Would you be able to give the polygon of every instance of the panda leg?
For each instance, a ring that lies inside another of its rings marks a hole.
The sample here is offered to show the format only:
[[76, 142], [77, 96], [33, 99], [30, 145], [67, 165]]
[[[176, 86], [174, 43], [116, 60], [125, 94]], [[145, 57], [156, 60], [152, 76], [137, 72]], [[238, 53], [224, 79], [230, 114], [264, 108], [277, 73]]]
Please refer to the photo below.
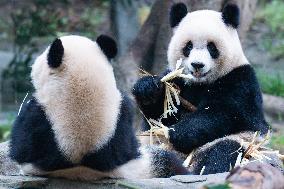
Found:
[[218, 139], [203, 146], [198, 149], [197, 149], [192, 158], [190, 166], [190, 172], [193, 174], [200, 174], [203, 168], [203, 174], [212, 174], [226, 172], [230, 170], [235, 165], [239, 152], [243, 150], [241, 147], [240, 141], [227, 137], [223, 137], [225, 138]]
[[172, 152], [173, 151], [168, 151], [158, 147], [153, 146], [151, 147], [150, 147], [149, 151], [151, 155], [151, 167], [152, 173], [154, 177], [167, 178], [176, 175], [184, 175], [189, 174], [189, 171], [183, 166], [183, 162], [176, 153]]
[[113, 171], [110, 176], [112, 178], [126, 178], [130, 179], [137, 178], [143, 179], [150, 178], [167, 178], [176, 175], [184, 175], [189, 173], [188, 170], [181, 164], [183, 163], [175, 153], [165, 150], [156, 146], [149, 146], [140, 148], [141, 155], [139, 158], [132, 160]]
[[25, 164], [21, 164], [20, 167], [20, 175], [43, 175], [47, 174], [47, 172], [42, 170], [38, 168], [34, 165], [31, 163], [23, 163]]

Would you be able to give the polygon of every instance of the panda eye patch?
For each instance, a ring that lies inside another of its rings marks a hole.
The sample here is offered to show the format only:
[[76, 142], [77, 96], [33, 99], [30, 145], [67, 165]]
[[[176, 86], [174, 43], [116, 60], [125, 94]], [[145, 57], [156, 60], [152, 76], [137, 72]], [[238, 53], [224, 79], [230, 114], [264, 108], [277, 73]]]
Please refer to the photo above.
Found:
[[193, 45], [191, 41], [190, 41], [188, 42], [187, 42], [185, 46], [182, 50], [183, 50], [183, 55], [186, 57], [188, 57], [190, 53], [190, 52], [193, 48]]
[[210, 42], [207, 44], [207, 48], [210, 54], [213, 59], [217, 59], [218, 58], [220, 54], [219, 51], [216, 46], [214, 42]]

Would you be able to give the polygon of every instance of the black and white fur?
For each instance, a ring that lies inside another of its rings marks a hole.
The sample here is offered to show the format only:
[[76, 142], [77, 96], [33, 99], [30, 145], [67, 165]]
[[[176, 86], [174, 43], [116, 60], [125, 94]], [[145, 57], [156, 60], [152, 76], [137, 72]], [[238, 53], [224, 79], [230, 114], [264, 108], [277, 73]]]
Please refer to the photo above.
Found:
[[[190, 74], [193, 79], [176, 79], [173, 81], [181, 90], [180, 95], [198, 108], [194, 113], [190, 112], [180, 105], [177, 115], [162, 120], [164, 124], [173, 129], [169, 129], [169, 140], [173, 147], [178, 151], [188, 154], [195, 150], [191, 164], [191, 170], [193, 174], [199, 174], [202, 168], [205, 167], [204, 174], [206, 174], [229, 171], [230, 167], [234, 166], [238, 155], [242, 138], [251, 138], [254, 132], [259, 131], [262, 135], [268, 133], [268, 126], [263, 115], [261, 92], [254, 72], [243, 52], [237, 32], [237, 28], [239, 24], [239, 10], [237, 6], [232, 4], [226, 5], [222, 12], [218, 12], [209, 10], [202, 10], [188, 13], [185, 5], [181, 3], [173, 5], [170, 14], [170, 23], [173, 28], [174, 33], [170, 41], [167, 55], [168, 57], [169, 69], [166, 73], [175, 68], [178, 60], [182, 59], [182, 65], [184, 68], [184, 74]], [[160, 82], [161, 76], [146, 76], [137, 81], [133, 89], [133, 93], [143, 113], [149, 118], [157, 119], [163, 114], [164, 91], [164, 84]]]
[[[29, 101], [25, 102], [13, 126], [10, 147], [10, 155], [12, 159], [19, 163], [23, 174], [30, 175], [43, 175], [73, 179], [92, 180], [106, 177], [117, 178], [136, 178], [167, 177], [177, 174], [186, 174], [187, 172], [175, 155], [170, 152], [162, 151], [157, 148], [140, 148], [133, 129], [133, 111], [131, 101], [117, 89], [112, 66], [109, 61], [117, 52], [116, 42], [108, 36], [100, 35], [95, 42], [87, 38], [78, 36], [66, 36], [56, 39], [36, 60], [32, 67], [31, 77], [35, 92]], [[165, 171], [159, 171], [161, 164]]]

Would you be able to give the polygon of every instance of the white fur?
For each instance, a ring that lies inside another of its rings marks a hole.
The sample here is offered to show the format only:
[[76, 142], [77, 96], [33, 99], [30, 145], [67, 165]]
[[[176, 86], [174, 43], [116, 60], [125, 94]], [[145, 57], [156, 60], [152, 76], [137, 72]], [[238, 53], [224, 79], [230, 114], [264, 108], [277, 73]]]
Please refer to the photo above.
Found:
[[[205, 71], [212, 70], [206, 77], [200, 80], [196, 79], [193, 81], [200, 82], [212, 82], [220, 77], [225, 75], [235, 68], [242, 65], [249, 63], [243, 52], [237, 32], [237, 30], [224, 24], [222, 17], [220, 12], [209, 10], [202, 10], [188, 13], [174, 29], [174, 34], [170, 42], [167, 54], [168, 56], [169, 67], [172, 71], [174, 69], [177, 61], [181, 58], [184, 60], [183, 64], [190, 69], [192, 61], [202, 61], [205, 65]], [[216, 45], [220, 53], [220, 57], [218, 59], [214, 60], [210, 57], [207, 48], [207, 42], [214, 42]], [[183, 57], [182, 50], [188, 41], [192, 41], [194, 47], [189, 57]]]
[[121, 95], [116, 85], [112, 67], [98, 45], [94, 42], [86, 38], [78, 36], [66, 36], [61, 38], [64, 48], [63, 64], [58, 68], [54, 69], [50, 69], [47, 63], [47, 58], [48, 48], [37, 58], [32, 68], [31, 78], [36, 90], [34, 95], [39, 102], [45, 109], [47, 116], [51, 122], [55, 135], [56, 140], [61, 150], [66, 156], [70, 160], [74, 163], [78, 163], [84, 155], [91, 151], [96, 151], [109, 141], [115, 130], [120, 108], [121, 99]]
[[[210, 72], [211, 70], [215, 65], [215, 63], [210, 54], [206, 46], [202, 48], [194, 48], [190, 53], [189, 57], [184, 59], [182, 63], [182, 66], [185, 67], [185, 71], [189, 72], [185, 74], [189, 74], [190, 72], [194, 72], [195, 70], [191, 64], [192, 63], [199, 62], [203, 64], [204, 64], [204, 68], [202, 68], [202, 73], [205, 74]], [[193, 77], [193, 80], [196, 80], [205, 81], [205, 77], [197, 78]]]
[[20, 175], [43, 175], [47, 172], [45, 172], [36, 167], [32, 164], [28, 163], [24, 163], [24, 164], [19, 165], [20, 169]]
[[120, 178], [138, 179], [138, 178], [142, 179], [151, 178], [155, 175], [150, 174], [154, 171], [152, 169], [153, 165], [151, 165], [151, 159], [154, 157], [151, 157], [151, 155], [146, 149], [142, 147], [140, 151], [141, 152], [141, 156], [137, 159], [132, 160], [125, 164], [119, 167], [115, 170], [114, 170], [112, 174], [116, 179], [120, 174], [121, 176]]
[[97, 171], [87, 167], [81, 166], [49, 172], [42, 171], [35, 166], [31, 164], [25, 164], [21, 165], [21, 174], [26, 175], [46, 175], [52, 177], [61, 178], [65, 178], [73, 180], [78, 180], [93, 181], [98, 180], [104, 178], [115, 178], [138, 179], [143, 179], [152, 178], [153, 176], [151, 173], [151, 158], [149, 153], [143, 148], [141, 151], [141, 155], [138, 159], [134, 159], [119, 167], [109, 172], [105, 172]]

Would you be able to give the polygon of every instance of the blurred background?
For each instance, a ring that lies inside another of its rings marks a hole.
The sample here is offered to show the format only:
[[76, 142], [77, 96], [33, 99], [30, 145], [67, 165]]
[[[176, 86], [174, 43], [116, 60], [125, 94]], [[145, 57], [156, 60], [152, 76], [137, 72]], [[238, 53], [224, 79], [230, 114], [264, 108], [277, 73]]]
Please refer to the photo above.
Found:
[[[133, 84], [139, 76], [139, 67], [153, 74], [159, 74], [167, 67], [166, 54], [167, 46], [172, 33], [168, 21], [168, 12], [172, 3], [182, 1], [188, 5], [190, 11], [201, 9], [212, 9], [220, 11], [229, 0], [122, 0], [60, 0], [56, 1], [48, 0], [0, 0], [0, 141], [8, 140], [11, 126], [22, 102], [27, 93], [31, 94], [33, 90], [29, 76], [34, 58], [44, 50], [55, 37], [70, 34], [78, 34], [95, 39], [97, 35], [104, 33], [112, 36], [118, 41], [119, 55], [113, 63], [119, 88], [128, 93]], [[270, 145], [284, 153], [284, 19], [284, 0], [243, 0], [235, 2], [241, 7], [241, 25], [239, 33], [245, 53], [256, 71], [264, 96], [264, 104], [266, 117], [274, 132]]]

